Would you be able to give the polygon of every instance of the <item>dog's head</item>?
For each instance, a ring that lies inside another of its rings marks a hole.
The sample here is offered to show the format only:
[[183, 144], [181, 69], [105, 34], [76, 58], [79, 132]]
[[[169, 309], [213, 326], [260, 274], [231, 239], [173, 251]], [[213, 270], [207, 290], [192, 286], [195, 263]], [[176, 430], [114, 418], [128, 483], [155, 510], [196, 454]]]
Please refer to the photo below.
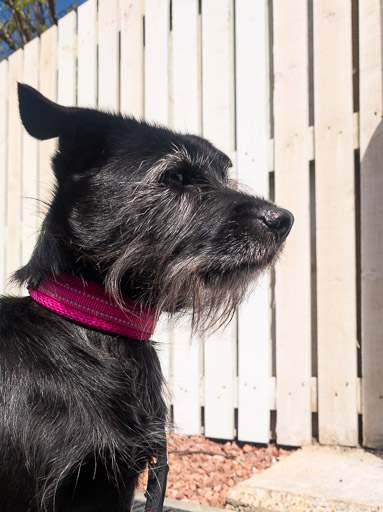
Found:
[[272, 264], [280, 252], [293, 223], [293, 215], [267, 201], [240, 190], [229, 177], [230, 159], [206, 140], [197, 136], [176, 134], [164, 127], [153, 125], [120, 115], [82, 108], [60, 106], [50, 101], [29, 86], [19, 84], [19, 99], [21, 119], [27, 131], [38, 139], [59, 138], [58, 149], [53, 159], [53, 167], [57, 180], [55, 194], [31, 262], [17, 273], [16, 278], [34, 284], [47, 274], [67, 272], [104, 284], [115, 298], [122, 294], [171, 312], [188, 309], [193, 311], [195, 321], [207, 325], [216, 325], [228, 318], [243, 297], [249, 283], [263, 270]]

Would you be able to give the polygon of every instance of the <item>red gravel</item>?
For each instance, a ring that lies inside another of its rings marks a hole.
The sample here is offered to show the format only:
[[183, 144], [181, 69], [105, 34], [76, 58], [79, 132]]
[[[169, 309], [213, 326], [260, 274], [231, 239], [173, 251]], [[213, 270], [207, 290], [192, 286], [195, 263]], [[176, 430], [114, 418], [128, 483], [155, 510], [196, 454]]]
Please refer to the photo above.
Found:
[[[247, 479], [256, 473], [271, 466], [291, 453], [270, 443], [267, 447], [259, 447], [248, 444], [240, 446], [235, 442], [222, 443], [213, 441], [201, 436], [191, 436], [168, 434], [169, 461], [170, 469], [168, 477], [167, 497], [198, 504], [223, 508], [225, 507], [227, 490], [239, 482]], [[144, 492], [146, 485], [147, 476], [143, 475], [138, 491]]]

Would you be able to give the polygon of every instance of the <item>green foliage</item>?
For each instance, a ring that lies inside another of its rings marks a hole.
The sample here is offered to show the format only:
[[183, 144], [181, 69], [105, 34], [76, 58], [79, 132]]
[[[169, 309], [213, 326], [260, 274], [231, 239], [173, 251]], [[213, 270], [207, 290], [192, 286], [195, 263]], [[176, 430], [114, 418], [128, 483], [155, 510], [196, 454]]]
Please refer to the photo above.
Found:
[[[4, 0], [0, 2], [0, 60], [6, 58], [17, 49], [24, 46], [27, 42], [34, 38], [39, 36], [52, 25], [57, 23], [58, 17], [55, 0]], [[78, 2], [72, 2], [62, 15], [77, 7]]]

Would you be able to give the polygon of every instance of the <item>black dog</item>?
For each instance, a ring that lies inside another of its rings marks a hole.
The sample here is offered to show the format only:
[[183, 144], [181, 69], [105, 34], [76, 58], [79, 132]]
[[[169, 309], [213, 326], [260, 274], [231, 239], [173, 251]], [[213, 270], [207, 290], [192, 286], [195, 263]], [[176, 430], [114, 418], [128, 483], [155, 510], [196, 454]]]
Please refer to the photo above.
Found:
[[127, 296], [143, 311], [191, 312], [194, 329], [214, 329], [228, 320], [243, 297], [250, 281], [275, 260], [292, 225], [292, 214], [239, 190], [228, 178], [229, 159], [206, 140], [193, 135], [183, 135], [129, 118], [88, 109], [63, 107], [49, 101], [29, 86], [19, 84], [19, 101], [22, 122], [29, 133], [39, 139], [59, 138], [58, 150], [52, 162], [57, 182], [55, 193], [30, 262], [15, 273], [15, 280], [30, 287], [32, 297], [17, 298], [3, 297], [0, 303], [0, 512], [101, 512], [130, 511], [138, 475], [163, 449], [167, 412], [163, 397], [163, 380], [155, 346], [145, 333], [129, 337], [111, 332], [103, 324], [93, 325], [39, 303], [38, 294], [43, 294], [47, 284], [58, 282], [70, 289], [65, 276], [77, 276], [84, 288], [74, 292], [87, 296], [93, 285], [103, 290], [108, 300], [95, 298], [125, 312]]

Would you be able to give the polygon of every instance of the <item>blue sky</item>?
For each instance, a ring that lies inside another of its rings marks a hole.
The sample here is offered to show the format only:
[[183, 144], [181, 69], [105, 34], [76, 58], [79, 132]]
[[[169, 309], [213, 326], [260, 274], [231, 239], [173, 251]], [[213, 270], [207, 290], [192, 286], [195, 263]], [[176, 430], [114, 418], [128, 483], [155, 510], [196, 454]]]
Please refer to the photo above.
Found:
[[56, 9], [57, 13], [60, 13], [66, 9], [66, 8], [74, 3], [76, 3], [79, 5], [81, 5], [86, 0], [74, 0], [76, 1], [70, 0], [56, 0]]

